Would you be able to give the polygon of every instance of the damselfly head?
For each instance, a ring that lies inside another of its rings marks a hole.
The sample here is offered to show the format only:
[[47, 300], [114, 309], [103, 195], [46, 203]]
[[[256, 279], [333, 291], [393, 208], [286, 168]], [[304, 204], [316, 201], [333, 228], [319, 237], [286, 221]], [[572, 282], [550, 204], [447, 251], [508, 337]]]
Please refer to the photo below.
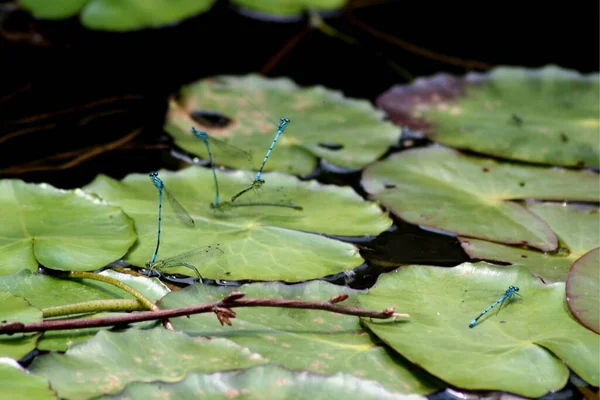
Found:
[[192, 126], [190, 129], [190, 132], [195, 136], [201, 139], [205, 139], [207, 138], [207, 134], [205, 132], [197, 130], [196, 128]]

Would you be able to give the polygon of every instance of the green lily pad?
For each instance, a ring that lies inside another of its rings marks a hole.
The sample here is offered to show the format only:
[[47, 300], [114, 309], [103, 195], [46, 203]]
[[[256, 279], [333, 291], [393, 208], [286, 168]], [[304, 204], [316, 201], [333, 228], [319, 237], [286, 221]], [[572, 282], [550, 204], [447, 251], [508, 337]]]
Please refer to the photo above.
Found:
[[55, 393], [50, 389], [49, 382], [43, 378], [29, 373], [18, 364], [15, 360], [8, 358], [0, 357], [0, 386], [2, 389], [2, 396], [7, 399], [14, 400], [28, 400], [32, 399], [41, 400], [57, 399]]
[[158, 393], [168, 398], [179, 399], [187, 398], [191, 393], [200, 393], [203, 399], [212, 399], [235, 398], [254, 399], [267, 398], [271, 400], [296, 399], [327, 400], [336, 398], [370, 400], [426, 400], [425, 396], [391, 393], [375, 382], [359, 379], [349, 374], [338, 373], [333, 376], [323, 376], [307, 372], [293, 372], [279, 366], [270, 364], [251, 368], [237, 372], [220, 372], [212, 374], [190, 374], [182, 381], [175, 383], [131, 383], [121, 394], [109, 398], [116, 399], [142, 400], [153, 398]]
[[189, 372], [202, 372], [206, 373], [244, 368], [267, 363], [264, 358], [225, 339], [192, 338], [182, 333], [159, 328], [147, 330], [129, 329], [123, 332], [115, 332], [101, 331], [93, 338], [70, 348], [65, 354], [52, 353], [35, 358], [30, 368], [31, 372], [47, 378], [51, 383], [54, 390], [63, 398], [89, 398], [97, 396], [118, 393], [130, 382], [174, 382], [181, 381]]
[[567, 300], [567, 304], [570, 310], [577, 319], [585, 326], [597, 333], [600, 334], [600, 299], [599, 295], [600, 291], [600, 247], [597, 247], [584, 255], [574, 263], [569, 273], [566, 284]]
[[362, 184], [366, 191], [401, 218], [409, 222], [465, 236], [512, 244], [524, 244], [547, 251], [556, 250], [558, 243], [556, 236], [544, 221], [513, 200], [526, 199], [599, 201], [600, 188], [597, 174], [590, 171], [581, 171], [518, 165], [464, 155], [454, 150], [436, 145], [430, 147], [404, 151], [372, 165], [363, 172]]
[[300, 16], [304, 13], [310, 10], [315, 11], [336, 11], [346, 6], [347, 0], [298, 0], [294, 1], [286, 0], [232, 0], [233, 3], [245, 9], [256, 12], [272, 15], [285, 17], [292, 16]]
[[[346, 373], [363, 379], [376, 381], [391, 392], [427, 394], [441, 388], [434, 380], [404, 360], [390, 353], [387, 348], [361, 328], [357, 317], [314, 310], [260, 307], [256, 308], [235, 308], [236, 318], [232, 320], [232, 326], [221, 326], [213, 314], [203, 314], [171, 319], [174, 327], [187, 333], [213, 337], [225, 337], [266, 357], [272, 362], [294, 370], [305, 370], [324, 375]], [[274, 282], [244, 285], [240, 288], [230, 288], [194, 285], [166, 296], [160, 301], [160, 308], [172, 308], [215, 301], [234, 291], [243, 291], [248, 298], [276, 298], [327, 301], [333, 296], [342, 293], [348, 294], [350, 298], [340, 304], [356, 307], [356, 291], [321, 281], [313, 281], [292, 286]]]
[[[566, 384], [569, 373], [567, 366], [593, 386], [598, 386], [600, 369], [600, 343], [598, 336], [575, 321], [564, 306], [565, 283], [547, 285], [532, 276], [527, 269], [519, 267], [502, 268], [483, 263], [465, 263], [453, 268], [409, 266], [381, 276], [375, 286], [366, 294], [359, 294], [359, 304], [364, 308], [378, 309], [393, 304], [398, 311], [410, 314], [408, 321], [362, 321], [370, 330], [410, 361], [419, 365], [435, 376], [455, 386], [468, 389], [501, 390], [528, 397], [539, 397], [550, 391], [560, 389]], [[520, 300], [506, 303], [499, 312], [490, 312], [470, 329], [469, 322], [492, 303], [486, 301], [465, 301], [464, 292], [484, 288], [501, 296], [510, 284], [520, 287]]]
[[29, 12], [36, 18], [41, 19], [62, 19], [71, 17], [77, 15], [79, 12], [90, 0], [56, 0], [51, 2], [42, 0], [17, 0], [17, 3], [20, 7]]
[[[0, 321], [19, 321], [25, 323], [38, 322], [42, 320], [42, 314], [40, 310], [34, 307], [23, 298], [4, 291], [0, 291], [0, 303], [2, 306], [0, 309]], [[10, 357], [16, 359], [20, 359], [36, 347], [36, 344], [39, 334], [14, 334], [12, 335], [0, 335], [0, 357]]]
[[[111, 285], [102, 282], [85, 279], [80, 280], [60, 279], [45, 275], [33, 274], [29, 270], [25, 270], [13, 275], [0, 277], [0, 290], [8, 292], [26, 299], [31, 305], [40, 309], [98, 300], [123, 299], [134, 299], [131, 295]], [[38, 350], [51, 350], [64, 351], [72, 345], [85, 340], [95, 335], [98, 331], [110, 328], [88, 328], [84, 329], [49, 331], [44, 333], [37, 345]], [[100, 274], [113, 277], [129, 285], [151, 300], [157, 300], [165, 295], [168, 291], [162, 283], [156, 279], [136, 278], [111, 271], [104, 271]], [[133, 324], [138, 327], [153, 325], [155, 321]], [[80, 317], [82, 318], [100, 317], [108, 313], [99, 313]], [[111, 313], [111, 315], [119, 315], [119, 313]]]
[[79, 189], [68, 191], [60, 190], [46, 184], [29, 184], [20, 180], [6, 179], [0, 181], [0, 258], [0, 275], [12, 274], [22, 269], [36, 270], [39, 263], [49, 268], [61, 270], [87, 271], [100, 268], [124, 255], [135, 241], [136, 237], [132, 221], [117, 207], [111, 206]]
[[560, 248], [554, 252], [543, 252], [532, 249], [504, 245], [481, 240], [459, 237], [462, 247], [471, 258], [492, 261], [498, 261], [528, 268], [532, 273], [543, 278], [547, 282], [565, 281], [572, 264], [590, 250], [600, 245], [600, 233], [598, 229], [600, 225], [600, 216], [598, 207], [572, 204], [566, 205], [555, 203], [533, 203], [526, 206], [527, 210], [542, 218], [559, 238]]
[[[276, 207], [242, 207], [221, 211], [211, 209], [210, 204], [214, 199], [212, 173], [210, 169], [193, 166], [177, 172], [160, 171], [159, 175], [167, 187], [177, 198], [196, 222], [194, 229], [183, 226], [169, 207], [164, 208], [161, 241], [158, 260], [210, 245], [219, 244], [224, 253], [219, 257], [207, 258], [197, 267], [204, 278], [238, 280], [243, 279], [296, 281], [316, 278], [354, 268], [363, 262], [355, 246], [325, 237], [319, 234], [352, 236], [377, 234], [391, 226], [391, 220], [375, 203], [365, 201], [351, 189], [311, 182], [302, 182], [291, 176], [278, 173], [268, 173], [263, 175], [266, 182], [255, 200], [263, 202], [278, 202], [283, 194], [305, 209], [300, 211]], [[112, 203], [123, 208], [134, 220], [139, 242], [124, 259], [133, 265], [142, 266], [151, 258], [156, 243], [158, 196], [147, 175], [133, 174], [119, 182], [100, 174], [85, 190], [97, 193]], [[218, 175], [222, 196], [234, 194], [249, 184], [243, 172], [228, 173], [219, 171]], [[166, 272], [195, 276], [191, 269], [175, 267]], [[244, 197], [234, 204], [245, 202]]]
[[[376, 109], [367, 101], [346, 98], [339, 92], [320, 86], [302, 88], [287, 78], [269, 79], [253, 74], [244, 77], [218, 76], [197, 81], [182, 88], [176, 100], [171, 98], [165, 128], [178, 146], [189, 152], [208, 159], [204, 143], [190, 133], [191, 126], [219, 139], [226, 139], [228, 143], [251, 154], [254, 161], [252, 168], [258, 169], [277, 131], [277, 121], [282, 117], [288, 117], [291, 121], [277, 143], [264, 169], [282, 171], [300, 175], [307, 175], [317, 166], [317, 157], [337, 166], [354, 169], [360, 169], [379, 158], [400, 139], [400, 130], [391, 123], [383, 120], [383, 112]], [[246, 169], [250, 167], [246, 158], [224, 154], [215, 156], [215, 163], [226, 166]], [[201, 111], [220, 113], [232, 120], [224, 127], [209, 126], [202, 118], [196, 117]]]
[[18, 4], [26, 10], [32, 13], [34, 17], [42, 19], [63, 19], [80, 14], [81, 24], [90, 29], [112, 31], [130, 31], [145, 28], [155, 28], [168, 25], [207, 11], [213, 6], [216, 0], [123, 0], [119, 1], [109, 0], [54, 0], [50, 2], [45, 0], [18, 0]]
[[565, 166], [598, 166], [600, 157], [599, 115], [600, 103], [598, 96], [599, 73], [584, 74], [550, 65], [537, 69], [526, 69], [518, 67], [498, 67], [486, 73], [470, 73], [461, 78], [442, 73], [429, 78], [422, 78], [407, 86], [396, 86], [379, 97], [376, 104], [388, 113], [395, 123], [425, 132], [430, 138], [446, 145], [515, 160]]

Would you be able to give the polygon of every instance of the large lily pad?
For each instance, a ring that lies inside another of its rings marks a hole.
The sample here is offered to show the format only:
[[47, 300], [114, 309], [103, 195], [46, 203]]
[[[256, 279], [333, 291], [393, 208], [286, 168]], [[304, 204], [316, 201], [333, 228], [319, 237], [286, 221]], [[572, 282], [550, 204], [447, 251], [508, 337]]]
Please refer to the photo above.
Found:
[[44, 400], [57, 399], [57, 397], [51, 389], [47, 380], [41, 377], [29, 373], [24, 369], [15, 361], [9, 358], [0, 357], [0, 386], [2, 389], [2, 396], [7, 399], [14, 400], [31, 400], [29, 399]]
[[585, 326], [599, 334], [600, 333], [600, 248], [599, 246], [584, 255], [574, 263], [569, 273], [566, 285], [567, 295], [567, 303], [569, 308], [575, 317]]
[[[372, 106], [368, 101], [344, 98], [341, 93], [321, 86], [302, 88], [287, 78], [269, 79], [253, 74], [244, 77], [218, 76], [201, 80], [183, 87], [177, 97], [170, 100], [165, 130], [172, 135], [177, 145], [190, 152], [207, 159], [207, 152], [202, 141], [194, 137], [190, 132], [191, 126], [219, 139], [226, 139], [228, 143], [251, 154], [254, 160], [252, 168], [258, 169], [276, 133], [278, 118], [285, 117], [291, 120], [278, 142], [263, 170], [277, 170], [302, 175], [310, 173], [317, 164], [317, 157], [337, 166], [354, 169], [359, 169], [381, 157], [400, 138], [400, 130], [389, 122], [383, 120], [383, 113]], [[201, 112], [219, 113], [231, 119], [224, 127], [215, 127], [196, 115]], [[215, 159], [216, 164], [249, 169], [247, 158], [224, 155]]]
[[86, 271], [100, 268], [124, 255], [136, 239], [133, 223], [118, 207], [111, 206], [99, 199], [89, 195], [78, 189], [69, 191], [60, 190], [45, 184], [28, 184], [20, 180], [7, 179], [0, 181], [0, 266], [0, 275], [11, 274], [22, 269], [37, 270], [38, 263], [53, 269]]
[[[528, 397], [539, 397], [550, 391], [560, 389], [567, 381], [569, 373], [567, 366], [593, 386], [598, 386], [600, 369], [600, 342], [597, 335], [583, 327], [572, 318], [564, 306], [565, 283], [547, 285], [532, 276], [527, 269], [519, 267], [502, 268], [483, 263], [465, 263], [453, 268], [409, 266], [381, 276], [375, 286], [366, 294], [358, 294], [361, 307], [378, 309], [393, 302], [399, 312], [407, 312], [412, 317], [407, 321], [363, 321], [370, 330], [410, 361], [419, 365], [434, 375], [455, 386], [469, 389], [502, 390]], [[468, 323], [492, 302], [465, 299], [464, 292], [483, 288], [494, 291], [499, 298], [511, 284], [520, 287], [520, 301], [510, 301], [498, 313], [490, 312], [472, 329]]]
[[388, 113], [393, 121], [401, 125], [422, 131], [436, 141], [451, 146], [521, 161], [570, 166], [598, 166], [600, 158], [599, 114], [600, 104], [598, 93], [599, 73], [583, 74], [551, 65], [538, 69], [529, 70], [515, 67], [498, 67], [486, 73], [470, 73], [461, 78], [442, 73], [432, 77], [419, 79], [407, 86], [396, 86], [379, 97], [376, 104]]
[[[439, 389], [435, 381], [415, 367], [392, 354], [378, 340], [373, 338], [361, 328], [357, 317], [314, 310], [297, 310], [282, 308], [235, 308], [237, 316], [232, 322], [233, 326], [221, 326], [213, 314], [195, 315], [188, 317], [171, 319], [174, 327], [187, 333], [215, 337], [225, 337], [266, 357], [272, 362], [296, 370], [305, 370], [326, 375], [345, 373], [368, 380], [376, 381], [392, 392], [427, 394]], [[321, 281], [312, 282], [290, 286], [278, 283], [249, 284], [235, 289], [194, 285], [183, 290], [171, 293], [160, 301], [161, 308], [171, 308], [215, 301], [230, 292], [240, 290], [248, 297], [296, 299], [326, 301], [336, 294], [345, 293], [351, 297], [341, 304], [356, 307], [356, 291]]]
[[499, 261], [528, 268], [534, 274], [543, 278], [546, 282], [557, 281], [565, 281], [572, 264], [590, 250], [600, 245], [600, 216], [598, 207], [582, 205], [565, 205], [557, 203], [534, 203], [526, 205], [527, 210], [542, 218], [557, 236], [560, 242], [560, 248], [553, 252], [543, 252], [533, 249], [505, 245], [482, 240], [459, 237], [462, 247], [469, 256], [476, 259], [495, 261]]
[[182, 381], [175, 383], [154, 383], [150, 384], [138, 383], [131, 383], [122, 393], [110, 399], [144, 400], [154, 397], [158, 393], [167, 398], [185, 399], [192, 393], [201, 393], [203, 399], [243, 398], [254, 399], [267, 398], [271, 400], [296, 399], [327, 400], [336, 398], [370, 400], [425, 400], [425, 396], [397, 394], [387, 391], [377, 383], [357, 378], [351, 375], [341, 373], [326, 377], [308, 372], [297, 373], [275, 365], [270, 364], [251, 368], [242, 371], [208, 374], [190, 374]]
[[592, 172], [517, 165], [463, 155], [454, 150], [435, 145], [430, 147], [404, 151], [369, 167], [364, 171], [362, 182], [365, 189], [398, 216], [409, 222], [465, 236], [512, 244], [524, 244], [547, 251], [556, 250], [558, 243], [557, 238], [548, 225], [540, 218], [512, 200], [527, 199], [598, 201], [600, 196], [598, 174]]
[[347, 2], [347, 0], [298, 0], [294, 1], [286, 0], [232, 0], [232, 3], [250, 11], [270, 15], [285, 17], [290, 17], [299, 16], [308, 11], [335, 11], [341, 9]]
[[36, 18], [45, 19], [61, 19], [71, 17], [80, 14], [80, 20], [85, 27], [96, 30], [119, 31], [128, 31], [165, 26], [207, 11], [213, 6], [216, 0], [122, 0], [118, 1], [110, 0], [18, 0], [19, 5], [33, 14]]
[[99, 332], [94, 338], [72, 347], [64, 354], [53, 353], [36, 357], [30, 368], [31, 372], [47, 378], [61, 398], [89, 398], [101, 395], [118, 393], [130, 382], [176, 382], [182, 380], [189, 372], [203, 372], [207, 373], [245, 368], [266, 363], [264, 358], [225, 339], [191, 338], [183, 333], [159, 329], [144, 330], [130, 329], [120, 333], [104, 331]]
[[[41, 311], [30, 304], [24, 299], [11, 293], [4, 291], [0, 291], [0, 303], [2, 306], [0, 309], [0, 321], [19, 321], [24, 323], [37, 322], [41, 321], [42, 317]], [[16, 334], [12, 335], [0, 335], [0, 357], [7, 356], [18, 360], [36, 347], [36, 341], [40, 334]]]
[[[134, 299], [131, 295], [107, 283], [85, 279], [80, 280], [60, 279], [45, 275], [33, 274], [29, 271], [25, 270], [16, 274], [0, 277], [0, 291], [10, 292], [27, 300], [31, 305], [40, 309], [98, 300], [123, 299]], [[88, 328], [86, 329], [51, 331], [45, 332], [38, 343], [37, 348], [41, 350], [55, 350], [64, 351], [72, 345], [85, 340], [93, 336], [100, 330], [110, 328]], [[157, 300], [165, 295], [168, 291], [161, 282], [155, 279], [137, 278], [111, 271], [103, 271], [101, 275], [107, 275], [117, 279], [136, 289], [151, 300]], [[80, 318], [99, 317], [106, 314], [101, 312], [100, 314], [86, 315]], [[135, 326], [148, 326], [154, 324], [154, 321], [135, 324]], [[18, 319], [23, 322], [36, 322], [40, 320], [30, 321]], [[111, 315], [118, 315], [116, 312]]]
[[[391, 220], [375, 203], [365, 201], [351, 189], [300, 181], [293, 177], [277, 173], [268, 173], [263, 175], [266, 182], [256, 200], [264, 202], [279, 202], [283, 195], [303, 207], [303, 211], [274, 207], [242, 207], [221, 211], [211, 210], [210, 203], [214, 200], [212, 172], [208, 169], [194, 166], [177, 172], [160, 171], [159, 176], [196, 221], [196, 228], [189, 228], [180, 223], [172, 211], [165, 207], [159, 260], [209, 245], [219, 244], [224, 253], [219, 257], [207, 258], [197, 266], [203, 277], [215, 279], [240, 279], [296, 281], [316, 278], [354, 268], [364, 262], [353, 245], [312, 233], [352, 236], [377, 234], [391, 226]], [[124, 260], [141, 267], [150, 259], [155, 245], [158, 196], [147, 175], [133, 174], [119, 182], [102, 175], [96, 178], [85, 190], [99, 194], [112, 203], [121, 206], [134, 220], [139, 241]], [[218, 172], [222, 195], [234, 194], [249, 184], [243, 172], [232, 173]], [[177, 272], [194, 276], [194, 272], [186, 268], [173, 268], [167, 272]], [[243, 197], [236, 204], [247, 201]]]

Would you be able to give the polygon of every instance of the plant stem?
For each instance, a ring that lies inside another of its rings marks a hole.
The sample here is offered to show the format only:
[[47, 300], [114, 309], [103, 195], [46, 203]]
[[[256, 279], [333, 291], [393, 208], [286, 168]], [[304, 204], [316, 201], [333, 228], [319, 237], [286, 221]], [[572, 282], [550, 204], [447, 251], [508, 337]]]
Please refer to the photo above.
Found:
[[163, 310], [139, 312], [121, 316], [83, 319], [75, 320], [62, 320], [46, 321], [26, 324], [16, 321], [0, 324], [0, 334], [11, 334], [25, 332], [41, 332], [53, 330], [78, 329], [128, 324], [152, 320], [160, 320], [196, 314], [214, 312], [221, 323], [229, 323], [229, 318], [235, 318], [235, 314], [230, 308], [245, 307], [269, 307], [322, 310], [341, 314], [380, 319], [385, 319], [401, 317], [409, 317], [409, 314], [397, 314], [392, 306], [382, 311], [367, 310], [356, 307], [347, 307], [336, 304], [346, 299], [347, 295], [340, 295], [334, 296], [328, 301], [311, 301], [280, 299], [259, 298], [241, 299], [246, 295], [242, 292], [232, 292], [219, 301], [205, 304]]
[[121, 289], [125, 291], [131, 295], [141, 304], [147, 309], [152, 310], [158, 310], [158, 307], [143, 295], [139, 292], [129, 286], [114, 278], [94, 273], [88, 272], [75, 271], [71, 271], [68, 276], [75, 279], [87, 279], [101, 281], [112, 285]]
[[[153, 310], [151, 311], [154, 312], [160, 310], [156, 305], [139, 292], [127, 285], [116, 279], [106, 276], [94, 273], [77, 271], [71, 271], [68, 276], [75, 279], [88, 279], [101, 281], [112, 285], [125, 291], [134, 297], [140, 305], [141, 304], [145, 309]], [[165, 318], [161, 318], [165, 328], [169, 330], [174, 330], [172, 324]], [[55, 307], [54, 313], [63, 313], [64, 311], [60, 310], [60, 307]], [[62, 306], [66, 308], [70, 306]]]
[[121, 299], [110, 299], [106, 300], [98, 300], [71, 304], [63, 306], [51, 307], [42, 309], [43, 318], [47, 318], [78, 314], [105, 312], [118, 312], [141, 311], [147, 310], [148, 309], [137, 300]]

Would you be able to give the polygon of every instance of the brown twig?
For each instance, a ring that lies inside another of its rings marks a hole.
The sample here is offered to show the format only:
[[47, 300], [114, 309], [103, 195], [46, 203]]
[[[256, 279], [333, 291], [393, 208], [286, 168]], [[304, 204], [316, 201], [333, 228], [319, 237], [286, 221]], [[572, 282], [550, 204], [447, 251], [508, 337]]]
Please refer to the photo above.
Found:
[[407, 41], [372, 28], [359, 20], [351, 14], [348, 14], [348, 21], [352, 24], [377, 38], [402, 48], [407, 51], [420, 56], [444, 63], [461, 67], [468, 69], [473, 69], [488, 70], [494, 66], [492, 65], [481, 61], [468, 59], [464, 59], [439, 53], [413, 44]]
[[48, 130], [56, 127], [56, 123], [51, 123], [43, 125], [37, 125], [33, 127], [29, 128], [20, 129], [9, 133], [0, 138], [0, 144], [9, 140], [13, 138], [40, 131]]
[[386, 64], [397, 73], [408, 81], [412, 81], [414, 78], [410, 72], [396, 63], [392, 60], [381, 53], [362, 43], [356, 39], [339, 31], [327, 24], [319, 14], [314, 12], [310, 12], [310, 25], [325, 35], [341, 40], [351, 45], [362, 47], [363, 49], [374, 52], [375, 55], [385, 60]]
[[28, 83], [23, 86], [18, 88], [7, 94], [1, 97], [0, 98], [0, 102], [5, 102], [20, 94], [25, 92], [30, 89], [33, 85], [30, 83]]
[[11, 32], [0, 29], [0, 35], [8, 41], [13, 42], [23, 42], [44, 48], [51, 47], [51, 43], [39, 33], [34, 29], [32, 24], [29, 24], [30, 32]]
[[21, 174], [27, 172], [42, 171], [65, 170], [73, 167], [87, 160], [103, 153], [111, 151], [131, 141], [141, 133], [142, 128], [138, 128], [127, 135], [117, 140], [101, 146], [94, 147], [84, 153], [65, 163], [54, 166], [49, 166], [43, 165], [39, 166], [33, 165], [10, 167], [0, 171], [2, 174]]
[[91, 108], [98, 106], [123, 100], [136, 100], [143, 99], [143, 96], [139, 95], [125, 95], [121, 96], [115, 96], [102, 99], [74, 107], [66, 108], [61, 109], [53, 112], [49, 112], [40, 114], [30, 117], [28, 117], [17, 120], [8, 121], [8, 123], [15, 124], [22, 124], [27, 123], [36, 122], [40, 120], [49, 118], [60, 115]]
[[305, 27], [304, 29], [289, 39], [277, 53], [269, 59], [267, 63], [260, 69], [261, 74], [266, 75], [278, 64], [281, 60], [286, 55], [302, 40], [311, 29], [309, 27]]
[[129, 111], [128, 109], [117, 109], [113, 110], [109, 110], [104, 112], [102, 112], [88, 116], [82, 119], [78, 122], [78, 125], [82, 126], [87, 124], [93, 120], [97, 119], [98, 118], [102, 118], [113, 115], [125, 113]]
[[328, 301], [311, 301], [280, 299], [258, 298], [242, 299], [246, 295], [242, 292], [233, 292], [221, 300], [210, 303], [171, 309], [133, 313], [128, 315], [108, 317], [72, 320], [56, 320], [33, 323], [24, 323], [13, 321], [0, 324], [0, 334], [9, 334], [29, 332], [42, 332], [54, 330], [79, 329], [131, 324], [139, 322], [164, 319], [204, 313], [215, 313], [221, 324], [226, 323], [231, 324], [230, 319], [237, 315], [230, 309], [241, 307], [269, 307], [319, 310], [354, 316], [382, 319], [401, 317], [406, 317], [410, 315], [395, 313], [394, 307], [390, 307], [382, 311], [367, 310], [356, 307], [349, 307], [335, 304], [343, 299], [343, 295], [334, 296]]

